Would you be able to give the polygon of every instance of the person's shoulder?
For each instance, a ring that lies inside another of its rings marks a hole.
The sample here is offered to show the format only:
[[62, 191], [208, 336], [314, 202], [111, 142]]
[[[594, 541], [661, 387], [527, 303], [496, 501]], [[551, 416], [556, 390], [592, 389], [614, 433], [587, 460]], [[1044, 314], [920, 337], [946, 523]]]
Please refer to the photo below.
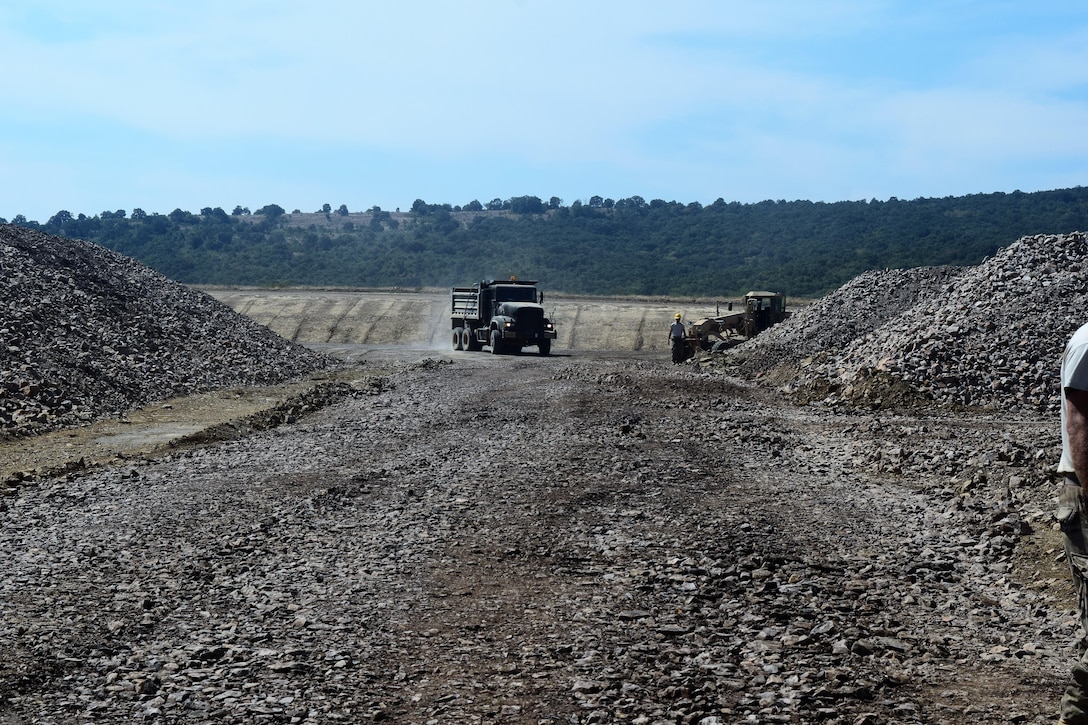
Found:
[[1076, 330], [1071, 337], [1068, 344], [1069, 347], [1077, 347], [1083, 345], [1088, 344], [1088, 322]]

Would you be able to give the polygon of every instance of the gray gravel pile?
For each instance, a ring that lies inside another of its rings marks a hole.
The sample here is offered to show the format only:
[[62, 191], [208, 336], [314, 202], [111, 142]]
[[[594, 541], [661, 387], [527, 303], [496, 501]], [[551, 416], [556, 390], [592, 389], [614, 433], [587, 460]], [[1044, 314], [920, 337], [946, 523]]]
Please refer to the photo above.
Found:
[[1088, 247], [1084, 234], [1024, 236], [978, 266], [960, 270], [909, 270], [866, 273], [786, 323], [732, 352], [733, 362], [746, 361], [751, 345], [755, 369], [766, 370], [775, 363], [773, 353], [795, 366], [791, 387], [834, 403], [846, 400], [875, 408], [907, 401], [932, 401], [942, 405], [1052, 412], [1056, 410], [1058, 361], [1069, 334], [1088, 319], [1088, 283], [1084, 268]]
[[957, 267], [922, 267], [909, 269], [889, 269], [865, 272], [819, 300], [795, 312], [786, 323], [774, 326], [746, 343], [739, 355], [752, 370], [763, 371], [784, 364], [796, 365], [807, 358], [829, 351], [840, 350], [852, 342], [874, 332], [893, 319], [954, 280], [965, 269]]
[[285, 340], [201, 292], [176, 283], [126, 257], [87, 242], [57, 238], [16, 226], [0, 226], [0, 435], [24, 435], [72, 425], [160, 399], [226, 387], [280, 382], [330, 364], [327, 358]]

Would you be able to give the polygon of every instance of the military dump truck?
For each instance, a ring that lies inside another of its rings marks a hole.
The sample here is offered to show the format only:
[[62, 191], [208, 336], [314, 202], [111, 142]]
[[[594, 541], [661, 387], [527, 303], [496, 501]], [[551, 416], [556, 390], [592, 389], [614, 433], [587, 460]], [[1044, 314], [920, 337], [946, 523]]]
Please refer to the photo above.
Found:
[[493, 354], [501, 354], [507, 351], [518, 351], [527, 346], [537, 346], [540, 355], [549, 356], [552, 342], [557, 335], [554, 325], [545, 315], [543, 307], [543, 293], [537, 291], [536, 281], [512, 279], [508, 281], [485, 280], [470, 287], [456, 287], [452, 289], [451, 308], [452, 341], [454, 350], [477, 351], [488, 345]]

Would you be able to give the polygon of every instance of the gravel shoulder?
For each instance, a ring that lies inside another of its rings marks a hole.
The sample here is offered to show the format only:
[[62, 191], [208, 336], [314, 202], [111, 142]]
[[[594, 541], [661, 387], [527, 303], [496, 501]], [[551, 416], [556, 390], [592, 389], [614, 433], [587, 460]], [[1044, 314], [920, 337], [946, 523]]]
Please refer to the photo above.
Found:
[[297, 380], [275, 385], [228, 388], [202, 394], [170, 398], [78, 426], [33, 436], [0, 438], [0, 482], [10, 487], [35, 479], [108, 466], [122, 465], [131, 460], [154, 458], [177, 448], [209, 443], [224, 437], [237, 437], [299, 417], [356, 389], [366, 389], [380, 384], [381, 370], [353, 367], [314, 373]]
[[[262, 425], [215, 428], [298, 398], [294, 387], [222, 393], [60, 434], [66, 455], [106, 439], [101, 466], [9, 482], [0, 506], [0, 723], [124, 722], [691, 723], [1049, 723], [1073, 655], [1076, 617], [1049, 512], [1057, 432], [1053, 420], [918, 411], [857, 413], [817, 406], [795, 407], [774, 391], [694, 366], [671, 366], [658, 356], [573, 352], [550, 358], [368, 350], [363, 364], [296, 385], [342, 384], [320, 400]], [[216, 433], [162, 448], [158, 432], [191, 426]]]

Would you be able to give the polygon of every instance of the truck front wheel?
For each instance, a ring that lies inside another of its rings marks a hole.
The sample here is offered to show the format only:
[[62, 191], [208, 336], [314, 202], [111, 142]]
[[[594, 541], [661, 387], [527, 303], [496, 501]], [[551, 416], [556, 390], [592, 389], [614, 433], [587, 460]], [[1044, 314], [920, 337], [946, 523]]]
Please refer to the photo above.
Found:
[[547, 356], [550, 354], [551, 346], [551, 339], [542, 339], [538, 344], [538, 348], [540, 356]]
[[463, 339], [463, 333], [464, 329], [461, 327], [454, 327], [452, 330], [452, 335], [453, 349], [456, 351], [460, 351], [464, 349]]
[[492, 329], [490, 335], [490, 339], [491, 353], [496, 355], [503, 353], [503, 346], [501, 332], [497, 329]]

